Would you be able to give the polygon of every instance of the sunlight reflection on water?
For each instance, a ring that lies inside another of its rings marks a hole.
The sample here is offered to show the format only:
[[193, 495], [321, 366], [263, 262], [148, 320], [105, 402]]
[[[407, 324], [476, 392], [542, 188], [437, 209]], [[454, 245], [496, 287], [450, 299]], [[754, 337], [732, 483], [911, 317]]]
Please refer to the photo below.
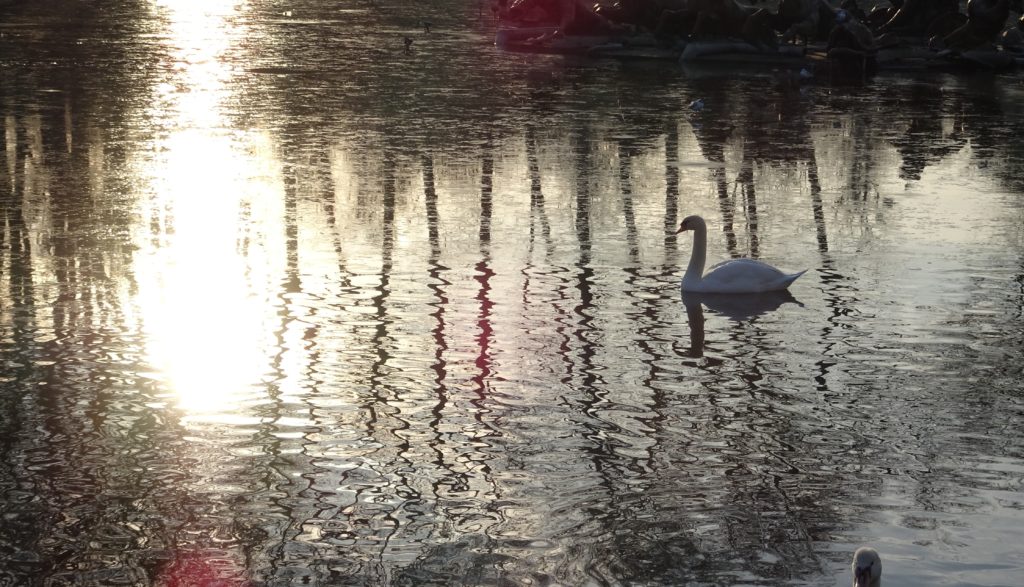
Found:
[[148, 361], [164, 373], [164, 381], [179, 397], [179, 406], [191, 413], [224, 413], [229, 419], [256, 387], [274, 375], [268, 361], [277, 353], [280, 300], [276, 291], [284, 257], [285, 235], [281, 229], [284, 213], [280, 175], [268, 136], [258, 133], [239, 134], [226, 129], [230, 124], [226, 117], [233, 74], [224, 58], [232, 39], [244, 35], [229, 19], [238, 14], [228, 5], [158, 3], [169, 22], [167, 43], [173, 73], [156, 97], [153, 110], [143, 116], [160, 122], [166, 133], [141, 153], [153, 155], [137, 161], [144, 174], [154, 174], [137, 211], [138, 305], [149, 341]]
[[[276, 299], [275, 274], [279, 273], [285, 236], [280, 230], [283, 211], [279, 194], [273, 188], [273, 178], [262, 178], [258, 161], [238, 154], [232, 141], [186, 131], [164, 143], [161, 160], [148, 165], [167, 174], [155, 180], [151, 198], [140, 200], [138, 233], [134, 239], [138, 248], [138, 305], [150, 342], [149, 361], [167, 374], [169, 385], [179, 394], [184, 408], [208, 411], [229, 407], [236, 392], [269, 376], [267, 362], [276, 347], [275, 328], [280, 301]], [[246, 177], [256, 177], [271, 185], [238, 181]]]

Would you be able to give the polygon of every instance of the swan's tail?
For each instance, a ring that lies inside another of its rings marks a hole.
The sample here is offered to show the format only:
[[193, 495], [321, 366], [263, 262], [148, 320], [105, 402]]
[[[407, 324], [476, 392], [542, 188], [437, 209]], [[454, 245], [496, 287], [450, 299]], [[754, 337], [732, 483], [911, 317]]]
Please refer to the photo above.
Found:
[[787, 288], [797, 279], [807, 271], [806, 269], [796, 273], [787, 275], [784, 278], [782, 282], [783, 288]]

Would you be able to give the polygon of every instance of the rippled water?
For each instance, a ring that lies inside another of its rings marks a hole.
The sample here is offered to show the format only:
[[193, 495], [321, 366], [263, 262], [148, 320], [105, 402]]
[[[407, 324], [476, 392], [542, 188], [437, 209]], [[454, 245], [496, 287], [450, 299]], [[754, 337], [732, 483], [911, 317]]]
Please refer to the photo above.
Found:
[[[69, 5], [0, 1], [0, 110], [5, 137], [0, 179], [0, 585], [847, 585], [850, 552], [866, 542], [883, 552], [887, 585], [1019, 585], [1024, 572], [1024, 396], [1024, 183], [1021, 179], [1024, 87], [1019, 76], [884, 75], [863, 85], [825, 79], [796, 88], [790, 71], [683, 69], [669, 63], [596, 61], [501, 53], [489, 45], [493, 24], [486, 5], [439, 1], [414, 9], [394, 0], [321, 3], [115, 1]], [[678, 288], [691, 240], [673, 233], [683, 215], [708, 218], [710, 259], [752, 255], [791, 270], [809, 269], [784, 298], [738, 308], [727, 298], [683, 299]], [[698, 96], [709, 106], [697, 115], [684, 106]]]

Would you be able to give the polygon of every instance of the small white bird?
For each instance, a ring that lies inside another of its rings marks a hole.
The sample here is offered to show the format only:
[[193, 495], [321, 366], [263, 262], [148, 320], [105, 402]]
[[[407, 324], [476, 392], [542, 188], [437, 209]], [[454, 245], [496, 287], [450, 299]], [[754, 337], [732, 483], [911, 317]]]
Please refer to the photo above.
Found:
[[852, 587], [880, 587], [882, 567], [880, 557], [878, 553], [875, 549], [868, 547], [861, 547], [855, 552], [852, 564], [853, 580]]
[[699, 112], [703, 110], [705, 106], [704, 98], [698, 98], [690, 103], [689, 106], [692, 111]]

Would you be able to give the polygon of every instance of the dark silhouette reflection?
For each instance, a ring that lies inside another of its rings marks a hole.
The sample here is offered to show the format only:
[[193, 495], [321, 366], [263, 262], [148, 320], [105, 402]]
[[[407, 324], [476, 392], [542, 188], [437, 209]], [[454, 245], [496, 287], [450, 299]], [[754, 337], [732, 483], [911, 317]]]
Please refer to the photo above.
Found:
[[[37, 360], [46, 353], [35, 340], [38, 320], [33, 279], [31, 238], [24, 221], [25, 175], [18, 173], [18, 167], [26, 158], [19, 136], [17, 120], [12, 113], [4, 119], [7, 163], [5, 173], [0, 173], [0, 222], [5, 228], [0, 231], [0, 261], [5, 265], [6, 291], [0, 292], [0, 305], [3, 317], [0, 327], [3, 343], [0, 366], [0, 377], [4, 378], [0, 395], [0, 493], [5, 497], [0, 503], [0, 512], [5, 519], [0, 528], [0, 557], [11, 562], [19, 558], [26, 559], [23, 565], [0, 565], [0, 583], [25, 584], [44, 570], [44, 565], [33, 562], [26, 545], [35, 544], [45, 536], [45, 528], [41, 528], [37, 518], [51, 515], [46, 504], [32, 499], [33, 488], [17, 482], [23, 471], [24, 452], [33, 437], [32, 429], [46, 434], [35, 443], [49, 442], [48, 436], [64, 435], [60, 419], [51, 420], [41, 430], [32, 409], [39, 400], [32, 398], [45, 376], [35, 367]], [[44, 466], [48, 473], [55, 473], [55, 466]], [[51, 422], [58, 424], [54, 430], [50, 427]], [[12, 320], [15, 311], [20, 319]]]
[[[366, 405], [370, 420], [367, 424], [367, 433], [381, 444], [383, 456], [394, 462], [398, 469], [391, 482], [390, 490], [414, 502], [419, 501], [420, 493], [404, 472], [413, 465], [408, 455], [412, 446], [406, 432], [410, 427], [407, 417], [402, 413], [400, 391], [391, 384], [387, 376], [387, 366], [393, 355], [389, 348], [391, 323], [395, 319], [387, 306], [392, 292], [391, 277], [394, 267], [394, 253], [396, 238], [396, 163], [393, 152], [385, 151], [383, 159], [381, 246], [381, 266], [379, 287], [372, 300], [377, 320], [371, 344], [376, 357], [371, 366], [369, 379], [371, 403]], [[378, 506], [369, 508], [364, 514], [373, 519], [368, 525], [366, 539], [376, 546], [374, 560], [368, 566], [369, 576], [386, 576], [387, 572], [384, 557], [387, 544], [397, 535], [404, 524], [407, 514], [397, 507]], [[355, 525], [361, 521], [358, 517], [349, 521]]]
[[475, 397], [469, 401], [473, 408], [473, 418], [475, 426], [472, 436], [478, 445], [470, 457], [474, 470], [488, 485], [492, 485], [487, 438], [499, 435], [490, 422], [488, 402], [493, 371], [493, 346], [495, 335], [493, 321], [494, 305], [491, 280], [496, 276], [491, 266], [491, 244], [492, 235], [494, 163], [491, 144], [485, 143], [481, 154], [479, 234], [479, 260], [476, 265], [474, 278], [479, 285], [475, 298], [479, 304], [476, 317], [477, 333], [475, 339], [476, 345], [475, 372], [472, 378]]
[[[439, 217], [433, 157], [425, 154], [422, 159], [424, 194], [430, 251], [428, 263], [429, 286], [433, 297], [431, 304], [434, 308], [432, 314], [435, 323], [431, 331], [434, 344], [434, 353], [431, 368], [434, 374], [433, 386], [436, 402], [431, 409], [432, 418], [429, 425], [433, 433], [433, 438], [430, 444], [434, 452], [435, 464], [446, 469], [448, 478], [437, 485], [447, 485], [456, 490], [463, 490], [467, 485], [465, 478], [447, 466], [444, 447], [446, 435], [440, 429], [449, 401], [446, 352], [448, 351], [446, 314], [448, 310], [449, 299], [445, 288], [452, 284], [444, 277], [448, 269], [440, 263], [441, 246], [439, 236]], [[436, 485], [434, 493], [439, 493]]]
[[733, 258], [741, 256], [739, 250], [734, 228], [734, 206], [729, 191], [729, 186], [725, 164], [725, 153], [726, 145], [736, 128], [729, 115], [731, 106], [730, 97], [725, 88], [720, 89], [716, 87], [706, 99], [712, 106], [694, 114], [691, 125], [701, 151], [706, 160], [712, 164], [711, 174], [718, 198], [718, 202], [722, 220], [722, 229], [726, 236], [726, 246], [728, 254]]
[[682, 292], [682, 300], [688, 311], [694, 307], [706, 306], [711, 311], [724, 316], [731, 320], [739, 322], [751, 320], [766, 313], [774, 311], [786, 303], [792, 303], [799, 306], [803, 305], [787, 290], [750, 294], [721, 294]]
[[[1007, 117], [1001, 96], [1005, 91], [993, 78], [971, 80], [966, 92], [953, 103], [954, 113], [954, 129], [951, 135], [930, 142], [936, 143], [929, 153], [935, 160], [958, 151], [969, 141], [974, 157], [982, 167], [987, 167], [993, 162], [1005, 157], [1004, 153], [1013, 149], [1019, 144], [1015, 132], [1021, 125], [1020, 117], [1011, 115]], [[1005, 126], [992, 122], [1005, 120]]]
[[687, 319], [690, 335], [690, 347], [687, 355], [696, 358], [704, 357], [705, 339], [705, 318], [702, 305], [698, 302], [684, 304], [686, 309]]
[[582, 374], [582, 379], [578, 384], [582, 393], [592, 398], [586, 401], [597, 402], [596, 389], [602, 381], [595, 361], [598, 342], [594, 325], [594, 299], [595, 271], [592, 265], [592, 237], [591, 216], [592, 196], [589, 173], [592, 168], [591, 157], [592, 152], [591, 137], [586, 126], [576, 127], [572, 138], [575, 178], [575, 211], [574, 224], [578, 255], [576, 262], [577, 273], [574, 280], [578, 301], [573, 310], [578, 319], [572, 331], [579, 348], [577, 361], [569, 357], [564, 359], [571, 371], [565, 376], [571, 380], [574, 370]]
[[810, 187], [811, 196], [812, 214], [815, 222], [816, 238], [819, 252], [824, 254], [828, 252], [829, 248], [827, 228], [824, 212], [824, 206], [821, 194], [821, 186], [819, 178], [816, 156], [812, 156], [808, 163], [808, 179]]
[[907, 181], [919, 181], [926, 167], [933, 164], [949, 154], [959, 151], [965, 143], [959, 132], [955, 132], [952, 136], [946, 137], [943, 127], [943, 118], [940, 113], [944, 110], [943, 95], [931, 84], [914, 84], [910, 89], [908, 98], [921, 107], [910, 114], [909, 126], [905, 132], [892, 141], [900, 153], [902, 160], [899, 173], [901, 178]]
[[390, 356], [388, 347], [391, 317], [387, 307], [391, 291], [391, 276], [394, 260], [395, 226], [396, 164], [391, 153], [385, 153], [383, 162], [382, 193], [382, 216], [380, 229], [381, 241], [381, 260], [378, 286], [371, 300], [375, 318], [371, 346], [375, 358], [370, 367], [370, 391], [373, 399], [366, 404], [368, 419], [366, 423], [368, 434], [372, 436], [378, 433], [377, 428], [380, 410], [389, 411], [387, 386], [385, 374], [386, 365]]
[[[0, 108], [5, 164], [0, 171], [0, 437], [0, 583], [19, 585], [99, 582], [121, 579], [138, 583], [161, 567], [154, 556], [99, 561], [95, 552], [118, 552], [150, 531], [130, 528], [135, 516], [124, 495], [133, 495], [133, 504], [153, 514], [152, 532], [165, 535], [186, 508], [170, 506], [178, 492], [162, 487], [137, 488], [183, 463], [159, 450], [178, 435], [145, 406], [154, 399], [153, 387], [143, 382], [132, 385], [129, 395], [123, 382], [136, 371], [141, 338], [126, 319], [120, 287], [131, 287], [130, 216], [123, 207], [108, 206], [108, 194], [130, 192], [125, 178], [109, 177], [108, 170], [124, 165], [126, 154], [109, 143], [88, 115], [97, 99], [76, 85], [80, 75], [72, 71], [20, 77], [12, 74], [24, 66], [7, 61], [26, 48], [12, 46], [10, 28], [1, 35]], [[121, 90], [124, 80], [111, 72], [110, 83]], [[41, 91], [40, 86], [66, 88], [68, 93]], [[121, 439], [133, 439], [127, 449]], [[99, 455], [117, 455], [111, 461]]]
[[[640, 361], [645, 367], [643, 386], [651, 391], [650, 397], [641, 399], [638, 406], [648, 409], [650, 413], [636, 419], [654, 432], [645, 436], [654, 440], [644, 451], [646, 458], [638, 459], [634, 456], [618, 465], [626, 469], [646, 469], [652, 467], [661, 448], [659, 435], [665, 422], [668, 392], [660, 382], [661, 365], [670, 356], [664, 349], [669, 348], [673, 339], [667, 328], [658, 318], [658, 301], [663, 289], [663, 281], [644, 274], [640, 254], [639, 237], [635, 211], [634, 194], [634, 157], [641, 153], [641, 146], [625, 140], [619, 142], [619, 178], [627, 242], [629, 246], [629, 265], [625, 268], [627, 288], [632, 293], [631, 314], [635, 316], [637, 331], [636, 343], [641, 353]], [[664, 271], [655, 277], [674, 279], [673, 271]], [[629, 517], [629, 512], [619, 512], [619, 516], [624, 519]], [[618, 493], [627, 494], [628, 490], [620, 488]], [[673, 189], [670, 183], [668, 190], [671, 195]], [[614, 483], [609, 483], [609, 488], [614, 488]]]
[[628, 253], [631, 263], [636, 264], [639, 259], [639, 244], [631, 174], [631, 160], [636, 152], [625, 143], [620, 141], [618, 151], [620, 188], [622, 200], [622, 217], [625, 225], [626, 239], [628, 246]]
[[721, 294], [699, 293], [682, 291], [682, 301], [685, 307], [690, 334], [690, 348], [687, 355], [694, 358], [705, 357], [705, 324], [704, 307], [733, 321], [738, 322], [750, 321], [762, 315], [776, 310], [786, 303], [793, 303], [802, 306], [788, 290], [753, 294]]
[[537, 149], [536, 130], [532, 126], [526, 128], [526, 147], [528, 168], [530, 179], [530, 216], [529, 249], [532, 256], [535, 247], [538, 225], [545, 248], [545, 253], [549, 258], [552, 253], [550, 221], [545, 206], [545, 199], [541, 183], [541, 179]]
[[679, 220], [679, 135], [678, 124], [671, 124], [665, 137], [665, 180], [666, 186], [664, 228], [664, 244], [666, 252], [666, 261], [675, 261], [678, 254], [678, 246], [677, 231]]
[[995, 76], [973, 76], [964, 80], [962, 85], [947, 87], [930, 80], [919, 80], [899, 94], [885, 97], [890, 102], [905, 103], [909, 101], [926, 105], [927, 109], [913, 109], [904, 114], [907, 119], [906, 130], [890, 138], [891, 143], [896, 146], [901, 156], [900, 177], [908, 182], [920, 181], [927, 168], [938, 164], [969, 146], [972, 158], [980, 168], [987, 170], [1011, 190], [1017, 193], [1021, 185], [1017, 154], [1021, 142], [1013, 139], [1020, 134], [1021, 125], [1020, 118], [1010, 115], [1007, 106], [1014, 101], [1008, 94], [1008, 89]]
[[753, 165], [752, 161], [746, 160], [739, 173], [738, 180], [742, 190], [746, 215], [750, 258], [759, 258], [758, 217]]
[[[435, 322], [431, 331], [434, 344], [434, 353], [431, 368], [434, 374], [433, 387], [436, 401], [430, 410], [432, 417], [429, 423], [432, 434], [430, 445], [433, 452], [434, 462], [441, 470], [440, 478], [432, 484], [434, 497], [439, 500], [463, 494], [471, 489], [471, 471], [461, 470], [457, 463], [453, 462], [453, 450], [457, 455], [459, 443], [451, 438], [451, 434], [444, 431], [446, 418], [457, 419], [446, 413], [452, 404], [452, 390], [449, 384], [449, 368], [447, 356], [449, 349], [449, 308], [451, 300], [447, 290], [452, 284], [445, 275], [452, 269], [440, 263], [441, 247], [439, 233], [440, 219], [433, 156], [424, 155], [422, 161], [425, 203], [428, 226], [428, 239], [431, 251], [428, 261], [429, 288], [432, 293], [433, 318]], [[489, 237], [489, 228], [484, 228], [485, 222], [481, 222], [481, 234], [485, 240]], [[476, 386], [484, 385], [481, 372], [476, 374]], [[479, 363], [486, 360], [477, 355], [478, 368], [486, 368], [486, 362], [480, 367]], [[491, 213], [486, 204], [482, 208], [482, 213]]]
[[[577, 271], [575, 278], [575, 287], [578, 293], [578, 301], [573, 309], [577, 320], [572, 326], [573, 340], [578, 348], [574, 356], [566, 353], [564, 360], [568, 368], [564, 379], [574, 391], [581, 412], [574, 420], [573, 425], [587, 441], [580, 449], [598, 476], [598, 490], [603, 496], [614, 493], [613, 481], [615, 465], [612, 455], [614, 451], [607, 437], [609, 426], [602, 417], [602, 409], [608, 402], [607, 381], [600, 375], [601, 367], [598, 361], [598, 353], [602, 344], [601, 333], [596, 327], [595, 320], [598, 310], [595, 306], [594, 282], [596, 273], [592, 266], [593, 235], [591, 226], [592, 198], [590, 175], [593, 168], [591, 135], [586, 125], [579, 125], [574, 130], [573, 139], [576, 207], [575, 234], [578, 248]], [[595, 510], [596, 523], [603, 524], [614, 513]]]
[[[491, 280], [495, 275], [490, 266], [491, 260], [491, 227], [493, 211], [493, 181], [494, 161], [488, 149], [483, 154], [481, 164], [480, 189], [479, 244], [480, 258], [475, 268], [476, 273], [475, 278], [480, 286], [475, 298], [480, 302], [477, 318], [478, 333], [476, 337], [477, 347], [477, 355], [475, 361], [477, 372], [473, 378], [478, 401], [486, 398], [491, 370], [491, 345], [494, 334], [491, 319], [494, 304], [491, 298]], [[483, 409], [482, 403], [478, 403], [477, 407]]]
[[[283, 419], [291, 415], [279, 384], [267, 385], [268, 401], [257, 410], [262, 420], [252, 439], [263, 451], [262, 466], [274, 471], [287, 471], [293, 468], [301, 472], [297, 480], [267, 480], [279, 497], [274, 504], [294, 517], [305, 517], [309, 512], [303, 494], [317, 495], [310, 481], [323, 472], [308, 456], [307, 449], [313, 444], [307, 436], [295, 439], [283, 439], [279, 435]], [[299, 323], [298, 312], [293, 303], [295, 297], [304, 291], [300, 268], [299, 225], [300, 221], [298, 209], [303, 185], [300, 178], [310, 171], [294, 159], [294, 145], [288, 143], [286, 138], [282, 168], [284, 224], [283, 276], [278, 296], [277, 316], [278, 324], [273, 330], [275, 344], [270, 366], [277, 382], [286, 378], [285, 364], [298, 349], [289, 348], [287, 336]], [[282, 555], [300, 532], [297, 528], [279, 527], [266, 538], [272, 576], [288, 568]], [[172, 576], [205, 573], [203, 557], [185, 551], [173, 561], [166, 572]], [[315, 328], [304, 330], [302, 339], [309, 345], [315, 345], [319, 337]], [[310, 403], [300, 400], [301, 411], [310, 417], [314, 411]], [[285, 454], [293, 454], [293, 458], [285, 458]]]
[[[775, 83], [751, 93], [735, 81], [698, 79], [701, 95], [708, 96], [705, 109], [690, 114], [691, 123], [703, 156], [713, 165], [712, 173], [727, 251], [731, 258], [746, 256], [758, 259], [761, 255], [761, 233], [757, 175], [761, 169], [792, 167], [815, 156], [808, 114], [809, 103], [798, 82], [787, 72], [768, 78]], [[727, 155], [732, 151], [738, 152], [740, 160], [734, 183], [730, 182]], [[745, 226], [737, 228], [737, 209]]]

